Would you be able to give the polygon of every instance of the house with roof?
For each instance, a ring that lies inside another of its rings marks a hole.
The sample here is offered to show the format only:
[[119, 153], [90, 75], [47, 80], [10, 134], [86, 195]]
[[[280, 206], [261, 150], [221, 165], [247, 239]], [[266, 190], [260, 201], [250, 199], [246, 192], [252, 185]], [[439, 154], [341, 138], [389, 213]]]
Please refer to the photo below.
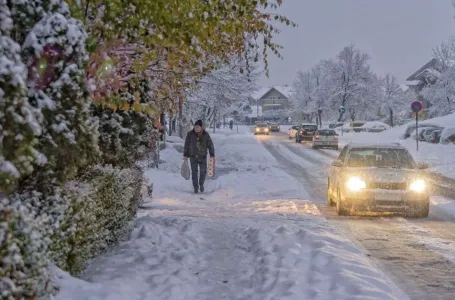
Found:
[[290, 96], [292, 90], [290, 86], [286, 85], [282, 86], [275, 86], [261, 89], [253, 93], [251, 96], [250, 104], [260, 106], [264, 112], [271, 109], [283, 109], [291, 107]]
[[410, 76], [407, 79], [405, 84], [409, 87], [409, 91], [414, 92], [416, 99], [422, 102], [424, 107], [424, 111], [431, 107], [431, 103], [425, 99], [421, 94], [422, 89], [427, 85], [435, 84], [433, 81], [435, 77], [434, 75], [438, 75], [441, 69], [441, 65], [439, 61], [435, 58], [433, 58], [423, 66], [420, 68]]

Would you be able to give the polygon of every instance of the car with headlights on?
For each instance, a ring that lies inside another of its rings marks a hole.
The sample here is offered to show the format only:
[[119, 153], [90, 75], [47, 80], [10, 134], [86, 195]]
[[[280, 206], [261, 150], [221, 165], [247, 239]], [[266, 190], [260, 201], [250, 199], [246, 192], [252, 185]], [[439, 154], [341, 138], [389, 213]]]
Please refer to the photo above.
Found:
[[259, 123], [255, 125], [254, 134], [256, 135], [260, 134], [264, 134], [269, 135], [270, 133], [269, 125], [265, 123]]
[[374, 144], [349, 144], [344, 147], [336, 161], [332, 162], [328, 180], [328, 202], [331, 206], [336, 205], [337, 215], [349, 215], [357, 211], [399, 212], [408, 216], [419, 217], [427, 217], [429, 213], [429, 183], [423, 170], [428, 165], [416, 163], [406, 148], [398, 144]]
[[269, 126], [270, 131], [275, 132], [280, 132], [280, 125], [277, 123], [270, 123]]

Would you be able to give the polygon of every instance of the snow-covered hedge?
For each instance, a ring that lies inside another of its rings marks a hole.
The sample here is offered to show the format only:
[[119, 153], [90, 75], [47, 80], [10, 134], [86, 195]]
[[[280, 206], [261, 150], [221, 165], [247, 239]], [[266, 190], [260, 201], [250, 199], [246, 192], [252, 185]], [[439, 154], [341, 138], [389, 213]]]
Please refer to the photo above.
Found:
[[73, 274], [78, 274], [83, 270], [88, 260], [98, 255], [120, 240], [129, 230], [129, 222], [135, 215], [141, 201], [142, 171], [136, 168], [124, 169], [97, 166], [93, 168], [77, 181], [67, 183], [64, 190], [67, 197], [71, 200], [65, 217], [60, 226], [61, 230], [54, 234], [50, 251], [50, 256], [55, 264]]

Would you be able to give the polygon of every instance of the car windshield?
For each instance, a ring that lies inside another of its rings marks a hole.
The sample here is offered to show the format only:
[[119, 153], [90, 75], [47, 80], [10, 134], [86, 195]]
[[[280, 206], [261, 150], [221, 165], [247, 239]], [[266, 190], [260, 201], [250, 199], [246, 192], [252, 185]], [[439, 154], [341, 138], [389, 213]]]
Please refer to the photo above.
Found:
[[337, 135], [335, 131], [333, 130], [320, 130], [316, 133], [323, 136], [333, 136]]
[[315, 125], [303, 125], [302, 124], [301, 129], [308, 131], [315, 131], [317, 130], [317, 126]]
[[347, 164], [348, 167], [368, 167], [387, 168], [410, 169], [414, 169], [416, 165], [413, 159], [410, 155], [408, 151], [404, 149], [390, 148], [355, 148], [351, 149], [348, 155]]
[[264, 123], [260, 123], [262, 124], [258, 124], [255, 126], [260, 127], [267, 127], [268, 125]]

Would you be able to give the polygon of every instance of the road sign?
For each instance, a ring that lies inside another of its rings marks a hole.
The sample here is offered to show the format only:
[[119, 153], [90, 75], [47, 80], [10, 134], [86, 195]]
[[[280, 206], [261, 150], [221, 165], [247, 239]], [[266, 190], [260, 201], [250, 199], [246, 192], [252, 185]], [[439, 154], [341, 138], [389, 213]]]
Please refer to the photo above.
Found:
[[411, 105], [411, 108], [414, 113], [418, 113], [418, 112], [422, 111], [423, 107], [423, 105], [421, 101], [413, 101]]
[[345, 107], [344, 106], [340, 106], [339, 111], [339, 113], [343, 114], [344, 112], [345, 114]]

